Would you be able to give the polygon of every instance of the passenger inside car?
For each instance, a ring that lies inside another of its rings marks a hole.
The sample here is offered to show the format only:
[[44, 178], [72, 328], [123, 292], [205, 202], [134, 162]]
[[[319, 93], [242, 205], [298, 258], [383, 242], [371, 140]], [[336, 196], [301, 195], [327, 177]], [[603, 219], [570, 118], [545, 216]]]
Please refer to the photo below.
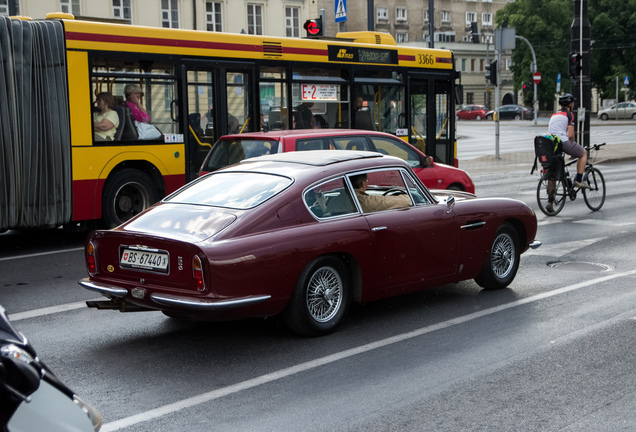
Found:
[[386, 194], [392, 189], [390, 188], [382, 195], [372, 195], [367, 193], [367, 188], [369, 181], [367, 174], [361, 174], [350, 177], [351, 182], [363, 212], [367, 213], [393, 209], [412, 207], [412, 202], [406, 190], [396, 195], [392, 195]]

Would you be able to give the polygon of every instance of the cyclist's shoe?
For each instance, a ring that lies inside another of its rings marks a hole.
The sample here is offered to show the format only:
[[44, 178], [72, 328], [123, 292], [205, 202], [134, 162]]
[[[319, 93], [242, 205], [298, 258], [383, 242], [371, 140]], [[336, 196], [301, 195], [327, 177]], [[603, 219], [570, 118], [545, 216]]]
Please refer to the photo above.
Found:
[[591, 187], [584, 181], [574, 181], [573, 186], [582, 189], [590, 189]]
[[547, 212], [552, 213], [554, 212], [553, 203], [550, 202], [546, 205], [545, 209]]

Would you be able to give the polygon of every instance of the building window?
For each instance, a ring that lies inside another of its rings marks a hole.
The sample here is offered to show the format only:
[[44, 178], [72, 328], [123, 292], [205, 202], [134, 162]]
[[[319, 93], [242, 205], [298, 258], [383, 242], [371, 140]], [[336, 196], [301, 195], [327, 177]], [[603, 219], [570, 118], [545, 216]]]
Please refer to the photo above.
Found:
[[60, 0], [60, 8], [61, 12], [66, 13], [68, 13], [79, 16], [81, 14], [79, 0]]
[[466, 95], [466, 103], [467, 105], [471, 105], [475, 103], [474, 100], [474, 93], [470, 92], [467, 92]]
[[466, 71], [466, 59], [462, 59], [461, 62], [461, 71], [464, 72]]
[[119, 19], [131, 20], [131, 9], [130, 0], [112, 0], [113, 10], [113, 17]]
[[480, 71], [484, 71], [484, 59], [480, 59]]
[[396, 21], [407, 21], [407, 11], [406, 7], [397, 7], [396, 10]]
[[377, 7], [377, 20], [380, 21], [387, 21], [389, 18], [389, 14], [388, 7]]
[[247, 15], [248, 21], [248, 34], [258, 35], [262, 35], [263, 33], [262, 9], [262, 5], [249, 4], [247, 5], [248, 11]]
[[162, 8], [162, 27], [167, 28], [179, 28], [178, 7], [178, 0], [161, 0]]
[[300, 27], [299, 20], [300, 22], [299, 13], [300, 9], [297, 7], [286, 7], [286, 37], [300, 37]]
[[466, 12], [466, 25], [469, 26], [470, 26], [472, 22], [477, 22], [477, 13], [475, 12]]
[[[483, 3], [492, 3], [492, 0], [482, 0]], [[511, 2], [512, 1], [508, 0], [507, 2]]]
[[396, 36], [396, 42], [400, 43], [407, 42], [408, 42], [408, 34], [406, 33], [397, 33]]
[[207, 31], [223, 32], [222, 23], [222, 11], [221, 9], [222, 5], [220, 2], [206, 1], [206, 23]]
[[11, 16], [20, 15], [19, 0], [0, 0], [0, 15], [6, 15]]
[[475, 59], [471, 59], [471, 72], [474, 72], [475, 70]]
[[455, 42], [455, 33], [453, 32], [438, 32], [440, 33], [435, 33], [435, 35], [436, 41], [441, 42]]
[[482, 25], [485, 26], [492, 26], [492, 13], [491, 13], [486, 12], [482, 13]]
[[442, 11], [441, 16], [441, 21], [444, 23], [450, 23], [451, 14], [450, 11]]

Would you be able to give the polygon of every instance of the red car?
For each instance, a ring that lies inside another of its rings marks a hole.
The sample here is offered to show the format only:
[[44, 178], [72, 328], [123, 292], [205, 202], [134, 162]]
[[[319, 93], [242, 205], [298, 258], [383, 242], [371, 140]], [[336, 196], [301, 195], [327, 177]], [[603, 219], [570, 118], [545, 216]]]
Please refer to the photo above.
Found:
[[461, 109], [456, 112], [458, 120], [481, 120], [486, 118], [486, 114], [490, 111], [486, 106], [480, 105], [467, 105]]
[[[201, 320], [224, 320], [282, 314], [289, 327], [302, 335], [318, 335], [332, 331], [343, 320], [350, 302], [366, 302], [407, 292], [474, 278], [485, 289], [507, 288], [516, 275], [522, 251], [541, 245], [535, 239], [537, 223], [534, 211], [522, 202], [510, 199], [478, 199], [469, 193], [441, 191], [436, 197], [419, 180], [405, 161], [373, 152], [343, 151], [284, 152], [247, 160], [195, 180], [136, 217], [111, 230], [94, 231], [87, 239], [85, 255], [89, 277], [78, 282], [85, 288], [105, 295], [109, 300], [86, 302], [91, 307], [124, 311], [159, 310], [170, 317]], [[365, 208], [372, 201], [375, 209]]]
[[473, 182], [465, 171], [445, 164], [436, 163], [413, 146], [392, 135], [380, 132], [355, 130], [331, 129], [313, 130], [309, 129], [240, 134], [224, 136], [217, 141], [203, 163], [200, 175], [237, 163], [246, 158], [275, 153], [324, 149], [329, 150], [335, 149], [373, 151], [398, 157], [406, 161], [424, 184], [429, 188], [458, 190], [474, 193], [475, 189]]

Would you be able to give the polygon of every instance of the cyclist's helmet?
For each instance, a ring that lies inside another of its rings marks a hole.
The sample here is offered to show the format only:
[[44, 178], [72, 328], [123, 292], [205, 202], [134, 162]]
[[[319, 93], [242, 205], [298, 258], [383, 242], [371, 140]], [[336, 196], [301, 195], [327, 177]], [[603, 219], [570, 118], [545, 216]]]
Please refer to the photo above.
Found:
[[576, 98], [571, 94], [567, 93], [561, 96], [560, 96], [558, 101], [561, 106], [566, 106], [570, 104], [571, 102], [575, 102], [576, 100]]

